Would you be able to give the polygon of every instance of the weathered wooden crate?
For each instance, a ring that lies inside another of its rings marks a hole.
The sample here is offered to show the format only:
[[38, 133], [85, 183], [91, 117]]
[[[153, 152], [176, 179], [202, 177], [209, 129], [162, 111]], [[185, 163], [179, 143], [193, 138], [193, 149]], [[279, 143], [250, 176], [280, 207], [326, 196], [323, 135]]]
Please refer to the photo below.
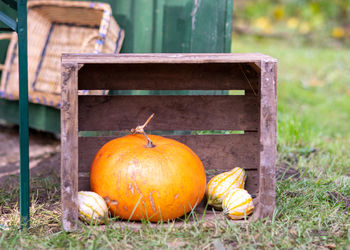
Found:
[[[77, 199], [77, 190], [89, 190], [89, 175], [90, 165], [99, 148], [105, 143], [126, 131], [143, 123], [151, 113], [155, 113], [155, 117], [147, 127], [147, 132], [162, 134], [183, 142], [194, 150], [201, 159], [206, 169], [209, 178], [215, 174], [238, 166], [245, 169], [248, 175], [246, 189], [254, 196], [255, 210], [250, 220], [271, 216], [275, 206], [276, 115], [276, 60], [268, 56], [260, 54], [123, 54], [117, 55], [63, 54], [62, 59], [62, 110], [61, 121], [62, 161], [61, 165], [63, 222], [64, 228], [69, 231], [74, 229], [78, 220]], [[118, 95], [101, 96], [95, 95], [80, 95], [85, 90], [119, 90]], [[142, 91], [129, 95], [122, 90], [159, 90], [156, 95], [142, 95]], [[215, 215], [212, 211], [207, 211], [205, 219], [211, 219]], [[203, 212], [203, 207], [198, 206], [197, 213]]]

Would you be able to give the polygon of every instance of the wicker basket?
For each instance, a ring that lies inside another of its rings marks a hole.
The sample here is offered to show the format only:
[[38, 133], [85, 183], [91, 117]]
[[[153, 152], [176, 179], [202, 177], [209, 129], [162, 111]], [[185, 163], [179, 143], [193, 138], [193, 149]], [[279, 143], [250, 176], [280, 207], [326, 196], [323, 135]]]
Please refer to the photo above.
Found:
[[[111, 14], [111, 9], [109, 5], [102, 3], [59, 1], [30, 1], [28, 4], [28, 79], [29, 101], [32, 102], [56, 107], [60, 108], [60, 60], [62, 53], [119, 53], [124, 37], [124, 32], [118, 25]], [[0, 96], [7, 99], [18, 100], [18, 69], [17, 36], [13, 33], [8, 50], [1, 81], [0, 90]]]

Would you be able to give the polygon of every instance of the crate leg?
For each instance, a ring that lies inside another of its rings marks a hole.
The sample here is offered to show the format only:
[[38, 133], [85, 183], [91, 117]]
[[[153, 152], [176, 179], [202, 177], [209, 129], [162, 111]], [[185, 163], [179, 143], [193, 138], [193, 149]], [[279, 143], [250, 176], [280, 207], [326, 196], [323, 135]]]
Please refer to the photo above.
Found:
[[78, 213], [77, 201], [78, 183], [78, 117], [77, 72], [78, 68], [77, 64], [66, 64], [62, 66], [62, 85], [61, 100], [62, 104], [61, 115], [61, 180], [62, 220], [64, 230], [69, 231], [73, 231], [77, 229]]
[[275, 206], [276, 187], [275, 170], [275, 161], [277, 152], [276, 147], [276, 105], [277, 101], [276, 92], [276, 75], [277, 63], [273, 61], [269, 61], [261, 60], [261, 82], [260, 91], [261, 95], [260, 112], [260, 139], [261, 149], [260, 153], [259, 196], [259, 206], [256, 212], [255, 218], [259, 218], [272, 217]]

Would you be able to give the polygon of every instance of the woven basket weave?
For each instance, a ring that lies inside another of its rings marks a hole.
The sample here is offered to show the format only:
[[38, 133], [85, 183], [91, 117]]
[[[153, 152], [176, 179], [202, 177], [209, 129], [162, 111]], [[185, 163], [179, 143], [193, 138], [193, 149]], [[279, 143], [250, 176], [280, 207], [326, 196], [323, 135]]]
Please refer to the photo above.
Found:
[[[62, 53], [119, 53], [124, 37], [124, 32], [117, 24], [112, 15], [110, 5], [102, 3], [59, 1], [39, 1], [37, 0], [28, 2], [28, 79], [29, 101], [59, 108], [60, 106], [60, 62]], [[18, 65], [17, 36], [13, 33], [8, 50], [1, 81], [0, 90], [0, 97], [16, 100], [18, 99]]]

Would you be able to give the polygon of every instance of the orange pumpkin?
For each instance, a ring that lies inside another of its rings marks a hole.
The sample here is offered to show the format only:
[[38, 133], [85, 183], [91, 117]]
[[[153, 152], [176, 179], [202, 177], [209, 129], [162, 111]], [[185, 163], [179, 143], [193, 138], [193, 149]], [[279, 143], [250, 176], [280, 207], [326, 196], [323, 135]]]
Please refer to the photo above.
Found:
[[112, 140], [105, 144], [98, 152], [91, 166], [90, 179], [91, 189], [104, 198], [110, 208], [110, 212], [114, 215], [124, 219], [138, 220], [145, 219], [153, 222], [162, 220], [165, 221], [177, 218], [188, 212], [197, 204], [201, 201], [205, 193], [206, 181], [205, 171], [202, 163], [196, 154], [187, 146], [177, 141], [159, 136], [149, 135], [149, 139], [154, 143], [151, 147], [144, 135], [134, 134]]

